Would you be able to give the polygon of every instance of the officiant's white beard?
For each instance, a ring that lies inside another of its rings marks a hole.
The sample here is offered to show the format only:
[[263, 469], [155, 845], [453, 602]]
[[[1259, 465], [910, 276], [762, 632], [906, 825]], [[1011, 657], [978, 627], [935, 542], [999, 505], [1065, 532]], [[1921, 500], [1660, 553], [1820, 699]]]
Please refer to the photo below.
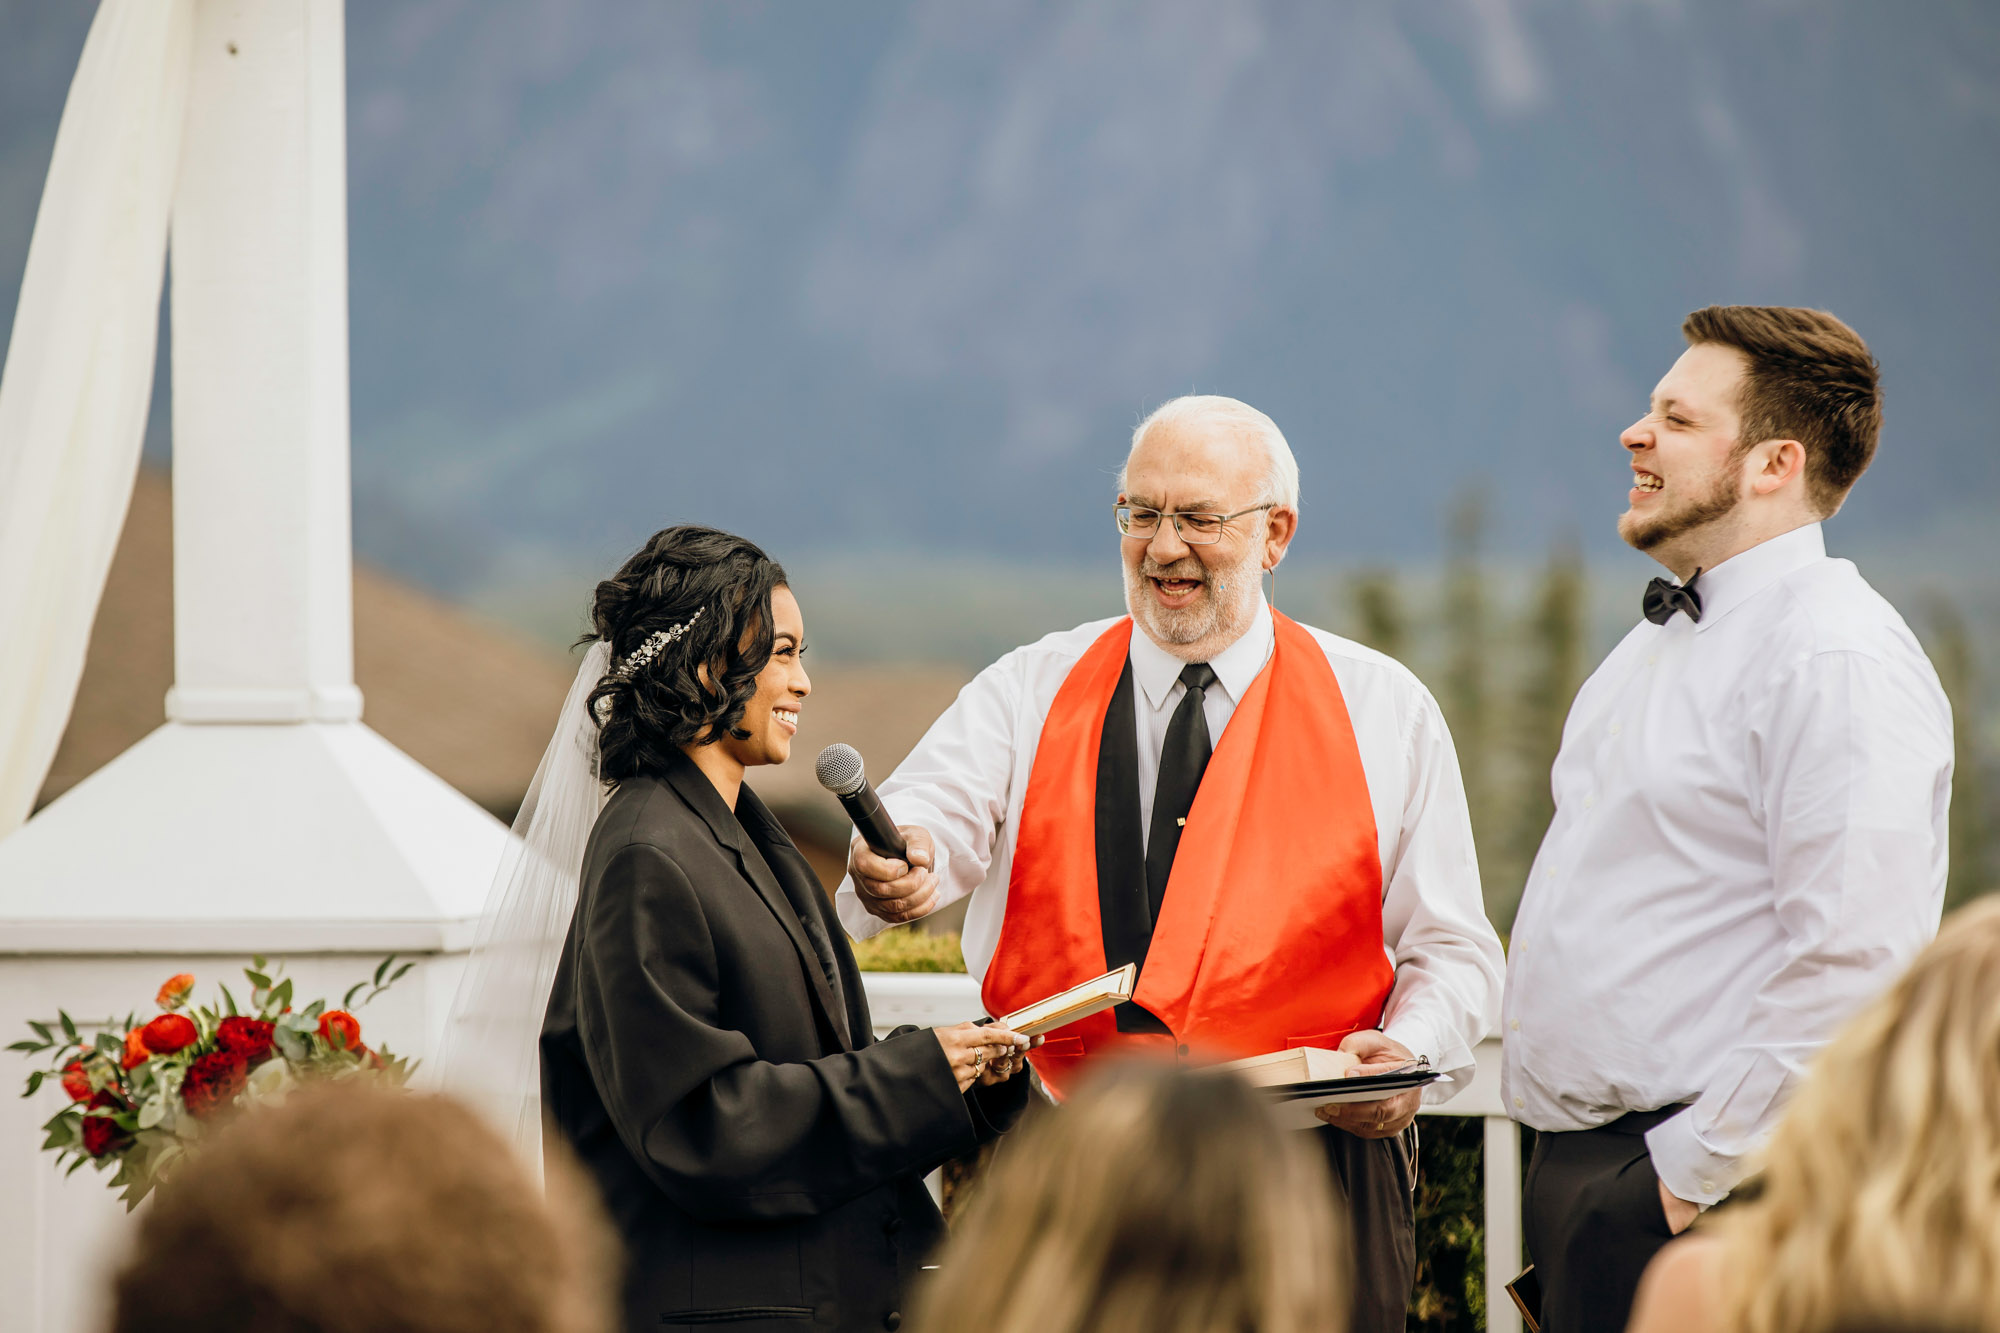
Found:
[[[1146, 555], [1136, 570], [1121, 562], [1128, 608], [1138, 626], [1165, 651], [1187, 662], [1208, 661], [1244, 634], [1254, 618], [1261, 582], [1262, 542], [1250, 543], [1237, 563], [1225, 568], [1205, 566], [1192, 554], [1163, 566]], [[1190, 605], [1173, 609], [1159, 607], [1147, 583], [1148, 578], [1200, 577], [1202, 591]]]

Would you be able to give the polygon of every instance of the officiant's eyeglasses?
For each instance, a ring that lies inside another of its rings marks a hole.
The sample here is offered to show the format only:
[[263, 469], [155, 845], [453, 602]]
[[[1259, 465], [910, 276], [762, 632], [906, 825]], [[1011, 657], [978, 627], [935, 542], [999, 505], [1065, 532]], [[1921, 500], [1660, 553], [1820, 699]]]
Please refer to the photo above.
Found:
[[1135, 538], [1150, 539], [1158, 533], [1162, 519], [1171, 519], [1179, 539], [1187, 545], [1214, 544], [1220, 540], [1225, 525], [1233, 519], [1249, 513], [1276, 508], [1276, 502], [1267, 502], [1226, 514], [1211, 512], [1168, 512], [1122, 504], [1115, 506], [1116, 524], [1121, 535]]

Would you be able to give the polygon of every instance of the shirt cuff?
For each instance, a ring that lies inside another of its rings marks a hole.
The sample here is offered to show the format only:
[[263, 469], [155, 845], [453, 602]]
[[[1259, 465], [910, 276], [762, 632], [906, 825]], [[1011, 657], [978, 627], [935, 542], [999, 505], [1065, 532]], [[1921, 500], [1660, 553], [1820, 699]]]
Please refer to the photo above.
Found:
[[1715, 1151], [1702, 1142], [1687, 1111], [1654, 1127], [1645, 1135], [1654, 1170], [1667, 1189], [1677, 1197], [1708, 1208], [1726, 1197], [1743, 1174], [1739, 1156]]
[[1398, 1018], [1386, 1024], [1383, 1030], [1385, 1036], [1405, 1047], [1415, 1056], [1428, 1059], [1432, 1068], [1443, 1069], [1442, 1052], [1431, 1026], [1421, 1019], [1412, 1016]]
[[887, 927], [888, 923], [871, 915], [862, 904], [850, 881], [844, 879], [835, 896], [836, 912], [844, 930], [851, 940], [860, 941], [871, 938]]

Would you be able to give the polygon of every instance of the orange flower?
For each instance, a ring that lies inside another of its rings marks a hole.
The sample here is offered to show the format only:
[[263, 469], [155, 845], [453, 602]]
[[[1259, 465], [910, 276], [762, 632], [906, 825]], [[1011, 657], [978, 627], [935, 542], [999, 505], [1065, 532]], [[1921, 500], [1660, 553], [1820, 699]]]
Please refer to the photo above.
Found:
[[169, 978], [159, 989], [156, 999], [159, 1009], [170, 1011], [176, 1010], [184, 1003], [192, 989], [195, 980], [192, 974], [181, 973]]
[[181, 1050], [198, 1039], [199, 1032], [195, 1024], [183, 1015], [168, 1013], [156, 1017], [140, 1029], [140, 1041], [149, 1052], [159, 1055], [167, 1055]]
[[151, 1055], [142, 1038], [143, 1028], [134, 1028], [126, 1034], [125, 1049], [121, 1062], [121, 1067], [128, 1070], [146, 1061]]
[[61, 1085], [73, 1101], [88, 1101], [94, 1094], [87, 1070], [81, 1062], [73, 1061], [64, 1066], [60, 1079]]
[[337, 1049], [356, 1051], [361, 1050], [360, 1025], [352, 1015], [343, 1010], [327, 1010], [320, 1016], [317, 1034]]

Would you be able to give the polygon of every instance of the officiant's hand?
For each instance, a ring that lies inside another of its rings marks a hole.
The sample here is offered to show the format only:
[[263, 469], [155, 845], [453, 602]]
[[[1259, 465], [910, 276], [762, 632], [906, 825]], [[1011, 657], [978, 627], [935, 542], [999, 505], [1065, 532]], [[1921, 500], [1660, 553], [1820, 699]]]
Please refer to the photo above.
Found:
[[[1316, 1108], [1315, 1114], [1323, 1122], [1363, 1138], [1386, 1138], [1401, 1133], [1414, 1119], [1421, 1104], [1421, 1089], [1412, 1089], [1381, 1100], [1330, 1104]], [[1361, 1062], [1347, 1072], [1349, 1077], [1388, 1072], [1414, 1060], [1414, 1054], [1378, 1030], [1352, 1033], [1341, 1041], [1339, 1049], [1355, 1055]]]
[[908, 861], [882, 857], [873, 852], [858, 835], [851, 841], [848, 871], [860, 901], [869, 913], [893, 925], [922, 918], [935, 908], [938, 895], [937, 880], [934, 870], [934, 845], [930, 833], [920, 826], [897, 826], [908, 848]]
[[954, 1026], [933, 1029], [951, 1067], [960, 1091], [965, 1092], [976, 1082], [984, 1087], [1003, 1082], [1025, 1064], [1024, 1053], [1039, 1043], [1039, 1039], [1019, 1034], [997, 1024], [962, 1023]]

